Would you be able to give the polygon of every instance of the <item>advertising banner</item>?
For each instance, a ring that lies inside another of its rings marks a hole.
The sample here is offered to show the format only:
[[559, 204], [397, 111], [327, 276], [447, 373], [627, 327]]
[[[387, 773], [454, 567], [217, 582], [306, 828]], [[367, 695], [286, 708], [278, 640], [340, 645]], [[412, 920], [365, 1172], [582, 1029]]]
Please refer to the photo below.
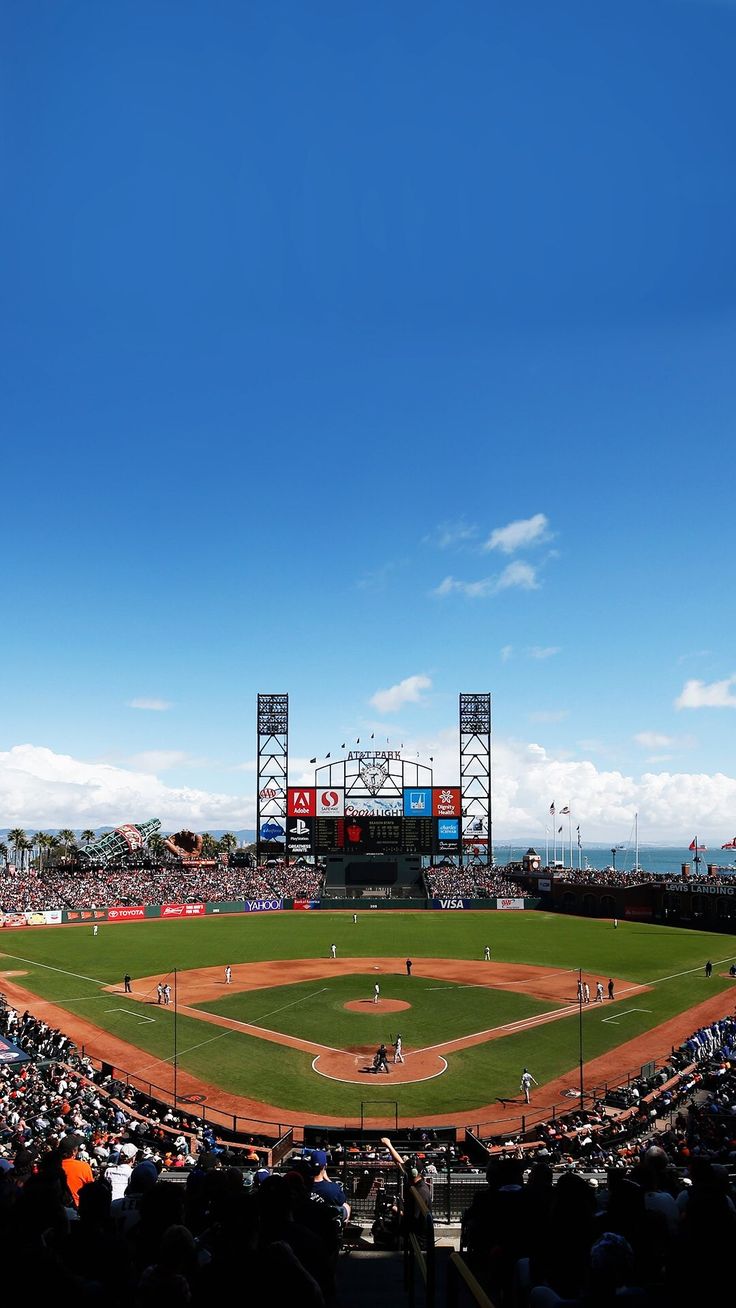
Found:
[[30, 1055], [7, 1039], [0, 1037], [0, 1064], [7, 1065], [19, 1065], [30, 1061]]
[[552, 882], [550, 878], [539, 878], [536, 883], [536, 888], [541, 892], [550, 892], [552, 888]]
[[345, 794], [343, 786], [334, 788], [316, 789], [316, 817], [343, 817], [345, 810]]
[[305, 911], [307, 910], [318, 909], [320, 905], [320, 900], [306, 899], [295, 899], [293, 902], [293, 908], [296, 910]]
[[268, 817], [268, 820], [260, 824], [260, 835], [261, 841], [280, 841], [284, 840], [284, 828], [279, 821], [276, 821], [275, 817]]
[[283, 909], [283, 898], [275, 899], [259, 899], [245, 900], [243, 904], [243, 911], [248, 912], [254, 912], [277, 911]]
[[405, 817], [430, 817], [432, 813], [432, 789], [428, 787], [420, 787], [418, 788], [405, 788], [403, 794], [403, 812]]
[[451, 819], [438, 819], [437, 824], [437, 837], [439, 842], [451, 842], [456, 845], [459, 839], [459, 819], [453, 818]]
[[460, 910], [472, 907], [472, 900], [459, 897], [441, 897], [441, 898], [432, 898], [431, 905], [433, 909], [452, 910]]
[[163, 904], [160, 908], [160, 916], [163, 918], [170, 918], [193, 917], [205, 915], [205, 907], [204, 903], [187, 903], [185, 904]]
[[38, 926], [57, 925], [62, 923], [62, 910], [35, 910], [24, 913], [16, 913], [0, 914], [0, 925], [6, 927]]
[[345, 801], [345, 817], [381, 817], [385, 818], [396, 817], [401, 817], [403, 812], [402, 799], [398, 797], [384, 798], [368, 796], [363, 796], [355, 798], [346, 796]]
[[105, 909], [101, 909], [79, 910], [71, 909], [62, 911], [62, 921], [66, 923], [83, 922], [99, 922], [107, 920], [107, 913]]
[[474, 817], [469, 819], [464, 823], [463, 830], [463, 840], [468, 843], [482, 843], [487, 842], [488, 836], [488, 828], [486, 819], [482, 817]]
[[139, 906], [119, 906], [108, 908], [107, 913], [107, 920], [110, 922], [119, 922], [145, 918], [145, 906], [141, 905]]
[[299, 855], [310, 855], [313, 849], [314, 819], [290, 818], [287, 821], [287, 849], [290, 854]]
[[144, 844], [144, 835], [136, 825], [132, 824], [126, 824], [116, 829], [115, 833], [121, 836], [125, 842], [129, 851], [133, 852], [141, 849]]
[[287, 815], [291, 817], [315, 817], [315, 791], [314, 787], [300, 788], [289, 787], [287, 794]]
[[515, 911], [524, 911], [524, 898], [498, 898], [496, 901], [496, 906], [498, 910]]
[[435, 787], [432, 792], [433, 816], [440, 818], [459, 818], [462, 812], [461, 803], [461, 793], [459, 787], [445, 787], [441, 788]]

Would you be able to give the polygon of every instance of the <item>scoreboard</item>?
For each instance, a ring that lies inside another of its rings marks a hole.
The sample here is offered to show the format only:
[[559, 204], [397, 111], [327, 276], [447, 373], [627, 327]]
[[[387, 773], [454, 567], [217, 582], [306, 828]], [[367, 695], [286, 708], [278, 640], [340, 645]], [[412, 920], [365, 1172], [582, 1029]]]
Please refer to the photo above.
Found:
[[339, 788], [322, 791], [316, 787], [288, 788], [287, 850], [293, 855], [316, 854], [400, 854], [430, 856], [436, 853], [458, 853], [461, 846], [461, 800], [459, 787], [429, 787], [405, 788], [402, 794], [388, 798], [350, 796]]

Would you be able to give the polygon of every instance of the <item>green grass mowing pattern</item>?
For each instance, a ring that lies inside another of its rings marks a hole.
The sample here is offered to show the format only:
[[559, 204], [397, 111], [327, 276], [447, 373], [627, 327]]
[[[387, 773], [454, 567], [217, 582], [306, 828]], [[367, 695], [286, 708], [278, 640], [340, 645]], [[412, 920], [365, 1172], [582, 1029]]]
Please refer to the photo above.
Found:
[[[363, 913], [356, 927], [350, 914], [316, 913], [244, 915], [176, 921], [102, 925], [96, 939], [89, 926], [2, 932], [0, 968], [28, 972], [21, 980], [28, 989], [90, 1019], [152, 1054], [151, 1080], [155, 1081], [155, 1059], [172, 1057], [173, 1015], [141, 1004], [141, 1012], [156, 1019], [150, 1024], [108, 1008], [138, 1009], [130, 997], [100, 995], [99, 985], [122, 980], [123, 972], [172, 980], [172, 970], [269, 959], [327, 957], [334, 940], [340, 957], [444, 957], [477, 960], [481, 974], [483, 946], [490, 943], [495, 961], [527, 962], [570, 969], [582, 966], [591, 981], [611, 975], [644, 982], [682, 972], [691, 973], [660, 983], [644, 996], [622, 997], [614, 1004], [592, 1005], [584, 1015], [585, 1059], [609, 1050], [731, 984], [716, 975], [706, 983], [702, 970], [707, 958], [730, 961], [736, 957], [736, 940], [729, 936], [622, 922], [616, 931], [610, 922], [539, 913], [427, 912], [421, 913]], [[309, 1056], [233, 1032], [221, 1037], [210, 1024], [179, 1016], [180, 1066], [205, 1080], [272, 1105], [338, 1117], [359, 1115], [360, 1099], [399, 1100], [401, 1116], [466, 1111], [500, 1097], [516, 1097], [521, 1067], [528, 1064], [538, 1080], [545, 1081], [575, 1068], [578, 1056], [577, 1016], [453, 1054], [447, 1072], [436, 1080], [393, 1089], [389, 1078], [366, 1077], [366, 1087], [336, 1084], [312, 1073]], [[602, 1020], [632, 1007], [652, 1010], [625, 1014], [619, 1026]]]
[[[482, 1031], [551, 1010], [559, 1006], [508, 990], [456, 984], [439, 979], [371, 972], [363, 975], [343, 975], [256, 991], [236, 992], [219, 1000], [200, 1003], [197, 1008], [340, 1049], [380, 1044], [400, 1030], [406, 1047], [420, 1048]], [[395, 999], [412, 1004], [409, 1010], [386, 1014], [369, 1000], [377, 979], [381, 987], [381, 1001]], [[358, 999], [367, 1001], [360, 1012], [346, 1011], [344, 1004]]]

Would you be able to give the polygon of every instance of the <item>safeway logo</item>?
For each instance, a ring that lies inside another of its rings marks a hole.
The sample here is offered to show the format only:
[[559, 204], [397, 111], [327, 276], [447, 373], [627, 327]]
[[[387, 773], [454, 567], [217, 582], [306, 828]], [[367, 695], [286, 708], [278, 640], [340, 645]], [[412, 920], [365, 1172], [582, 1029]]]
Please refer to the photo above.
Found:
[[344, 797], [344, 787], [317, 790], [316, 816], [325, 817], [344, 817], [345, 802]]

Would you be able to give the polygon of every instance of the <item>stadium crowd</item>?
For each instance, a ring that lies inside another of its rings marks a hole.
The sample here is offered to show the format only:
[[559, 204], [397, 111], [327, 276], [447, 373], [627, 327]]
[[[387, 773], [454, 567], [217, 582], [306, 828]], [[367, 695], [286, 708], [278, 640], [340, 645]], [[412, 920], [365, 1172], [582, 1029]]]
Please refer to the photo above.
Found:
[[723, 877], [716, 875], [691, 875], [685, 879], [681, 874], [653, 873], [615, 870], [611, 868], [601, 869], [586, 869], [580, 870], [567, 868], [556, 870], [554, 876], [557, 883], [562, 882], [578, 886], [599, 886], [619, 888], [630, 888], [634, 886], [649, 885], [683, 890], [696, 889], [700, 886], [722, 888], [735, 885], [734, 877]]
[[425, 886], [429, 897], [456, 896], [467, 898], [515, 897], [523, 894], [518, 883], [510, 879], [493, 868], [489, 868], [483, 865], [471, 865], [464, 867], [435, 867], [425, 871]]
[[323, 871], [313, 866], [276, 863], [254, 868], [231, 866], [225, 861], [197, 863], [172, 860], [156, 864], [147, 859], [147, 865], [134, 867], [57, 866], [44, 868], [43, 872], [30, 867], [21, 876], [7, 868], [0, 870], [0, 910], [7, 913], [74, 908], [84, 909], [122, 904], [146, 904], [229, 901], [251, 898], [295, 896], [318, 897], [323, 883]]
[[[331, 1156], [291, 1157], [278, 1175], [260, 1167], [262, 1141], [230, 1146], [200, 1121], [148, 1098], [78, 1054], [63, 1033], [30, 1014], [5, 1005], [0, 1011], [0, 1033], [31, 1056], [23, 1065], [0, 1063], [0, 1217], [12, 1258], [5, 1259], [5, 1292], [21, 1294], [31, 1265], [36, 1289], [56, 1304], [196, 1305], [235, 1291], [247, 1256], [249, 1293], [285, 1294], [318, 1308], [334, 1299], [334, 1274], [345, 1195], [326, 1175], [327, 1164], [338, 1174], [348, 1163], [391, 1168], [392, 1154], [382, 1141], [347, 1140], [331, 1144]], [[612, 1307], [622, 1297], [644, 1308], [675, 1307], [721, 1295], [736, 1227], [736, 1207], [727, 1172], [736, 1168], [736, 1019], [725, 1018], [693, 1033], [672, 1057], [666, 1070], [625, 1089], [621, 1112], [608, 1112], [603, 1100], [538, 1125], [522, 1140], [491, 1141], [487, 1179], [464, 1218], [462, 1238], [472, 1267], [496, 1304], [509, 1308]], [[453, 1173], [475, 1170], [463, 1147], [421, 1128], [408, 1143], [409, 1176], [423, 1183], [427, 1194], [448, 1165]], [[176, 1170], [188, 1173], [185, 1185], [166, 1178]]]

